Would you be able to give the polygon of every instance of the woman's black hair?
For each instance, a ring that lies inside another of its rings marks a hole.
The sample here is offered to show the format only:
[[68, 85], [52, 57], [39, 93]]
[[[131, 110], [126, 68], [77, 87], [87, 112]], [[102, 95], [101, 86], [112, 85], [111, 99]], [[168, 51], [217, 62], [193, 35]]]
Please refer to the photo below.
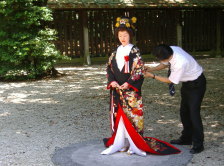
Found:
[[173, 51], [171, 47], [167, 45], [163, 44], [161, 44], [157, 46], [153, 49], [152, 54], [158, 58], [160, 60], [162, 60], [169, 59], [172, 54], [173, 56]]

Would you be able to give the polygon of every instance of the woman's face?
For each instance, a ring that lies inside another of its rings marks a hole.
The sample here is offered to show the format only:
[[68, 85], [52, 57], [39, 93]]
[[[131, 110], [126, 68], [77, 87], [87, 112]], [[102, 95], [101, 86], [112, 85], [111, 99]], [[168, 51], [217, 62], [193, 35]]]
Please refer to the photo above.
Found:
[[130, 36], [128, 32], [126, 31], [119, 31], [118, 34], [118, 38], [121, 44], [124, 46], [128, 45], [130, 41]]

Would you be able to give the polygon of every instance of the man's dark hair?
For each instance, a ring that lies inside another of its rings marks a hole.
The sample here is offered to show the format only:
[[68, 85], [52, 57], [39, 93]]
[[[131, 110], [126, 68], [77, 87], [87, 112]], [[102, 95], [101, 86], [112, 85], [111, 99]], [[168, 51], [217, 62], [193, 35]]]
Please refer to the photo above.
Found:
[[158, 58], [160, 60], [164, 60], [170, 58], [171, 55], [173, 55], [173, 51], [170, 46], [163, 44], [161, 44], [157, 46], [153, 49], [152, 54]]

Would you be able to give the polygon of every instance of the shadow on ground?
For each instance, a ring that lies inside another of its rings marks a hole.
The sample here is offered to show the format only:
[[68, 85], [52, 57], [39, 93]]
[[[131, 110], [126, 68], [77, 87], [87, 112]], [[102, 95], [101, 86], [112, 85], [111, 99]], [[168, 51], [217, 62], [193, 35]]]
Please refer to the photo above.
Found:
[[102, 142], [100, 141], [94, 140], [92, 141], [79, 143], [70, 145], [70, 146], [58, 149], [57, 149], [53, 155], [52, 160], [55, 165], [62, 166], [115, 166], [113, 165], [120, 166], [126, 165], [131, 166], [138, 166], [136, 165], [146, 166], [150, 165], [151, 166], [165, 166], [163, 165], [170, 166], [184, 166], [188, 164], [192, 158], [192, 154], [189, 153], [189, 149], [185, 147], [181, 146], [175, 146], [183, 151], [179, 154], [159, 156], [160, 155], [148, 155], [145, 157], [140, 156], [133, 154], [135, 155], [128, 155], [128, 154], [124, 152], [120, 153], [119, 152], [111, 155], [102, 155], [99, 153], [105, 149]]

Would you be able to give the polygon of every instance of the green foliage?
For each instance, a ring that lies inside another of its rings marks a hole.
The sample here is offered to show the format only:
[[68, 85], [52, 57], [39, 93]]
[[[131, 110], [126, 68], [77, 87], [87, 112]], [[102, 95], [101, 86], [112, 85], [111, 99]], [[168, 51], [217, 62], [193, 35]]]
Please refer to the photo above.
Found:
[[47, 7], [43, 7], [47, 0], [4, 0], [0, 2], [0, 78], [2, 79], [37, 78], [45, 75], [50, 73], [54, 69], [54, 65], [57, 60], [65, 59], [56, 49], [53, 43], [56, 39], [56, 31], [47, 27], [46, 23], [53, 20], [51, 11]]

